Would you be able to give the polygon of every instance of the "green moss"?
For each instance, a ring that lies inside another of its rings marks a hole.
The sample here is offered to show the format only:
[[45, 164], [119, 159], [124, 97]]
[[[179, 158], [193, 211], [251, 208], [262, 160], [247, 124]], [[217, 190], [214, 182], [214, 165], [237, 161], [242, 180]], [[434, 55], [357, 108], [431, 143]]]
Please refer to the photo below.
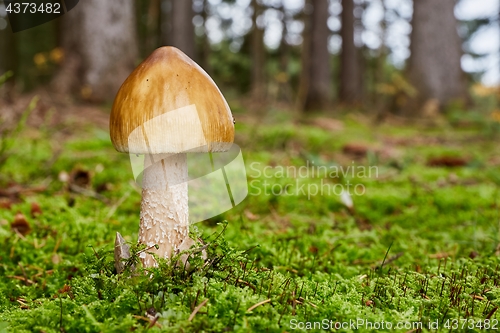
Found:
[[[196, 225], [193, 230], [208, 244], [208, 261], [192, 258], [192, 270], [188, 272], [162, 260], [160, 267], [146, 272], [115, 274], [112, 253], [115, 232], [119, 231], [133, 245], [137, 238], [140, 192], [133, 183], [128, 156], [114, 152], [106, 131], [86, 128], [67, 138], [45, 130], [26, 129], [15, 138], [15, 148], [0, 170], [0, 186], [7, 189], [16, 182], [26, 187], [40, 187], [42, 191], [21, 194], [8, 209], [0, 209], [0, 332], [119, 332], [134, 331], [195, 332], [284, 332], [327, 319], [333, 323], [359, 319], [374, 322], [422, 321], [425, 325], [438, 319], [443, 332], [447, 319], [499, 320], [500, 292], [497, 247], [500, 242], [498, 203], [499, 167], [495, 161], [496, 139], [473, 129], [433, 129], [386, 126], [371, 129], [349, 117], [342, 130], [334, 133], [309, 125], [292, 124], [290, 115], [276, 112], [261, 119], [258, 127], [240, 121], [237, 128], [247, 167], [250, 195], [234, 209], [210, 220]], [[309, 162], [317, 166], [376, 166], [379, 172], [373, 176], [306, 177], [280, 176], [276, 166], [300, 168]], [[352, 195], [354, 209], [348, 210], [337, 193], [293, 193], [300, 184], [311, 190], [322, 181], [328, 185], [362, 184], [366, 191], [361, 195]], [[70, 173], [73, 169], [87, 170], [91, 176], [90, 189], [106, 188], [96, 197], [73, 193], [58, 178], [61, 172]], [[388, 139], [398, 151], [397, 157], [384, 155], [383, 151], [371, 156], [351, 157], [342, 153], [343, 144], [368, 142], [383, 148]], [[451, 155], [472, 158], [474, 162], [458, 168], [429, 167], [428, 158]], [[17, 212], [23, 213], [32, 231], [23, 236], [10, 228]], [[150, 329], [146, 311], [153, 308], [160, 316]], [[39, 204], [42, 214], [31, 216], [31, 203]], [[195, 307], [206, 300], [205, 304], [190, 321]], [[358, 331], [372, 331], [363, 326]], [[348, 327], [339, 331], [354, 331]], [[281, 191], [286, 188], [294, 194]]]

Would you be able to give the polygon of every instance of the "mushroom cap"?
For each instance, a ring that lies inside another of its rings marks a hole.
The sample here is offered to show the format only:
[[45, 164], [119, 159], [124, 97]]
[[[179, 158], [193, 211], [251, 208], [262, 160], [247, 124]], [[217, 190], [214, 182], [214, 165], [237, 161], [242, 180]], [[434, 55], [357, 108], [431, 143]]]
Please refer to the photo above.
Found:
[[118, 151], [137, 154], [153, 154], [195, 152], [207, 152], [228, 151], [234, 139], [234, 127], [232, 114], [224, 97], [210, 76], [198, 65], [181, 51], [175, 47], [165, 46], [157, 49], [132, 72], [119, 89], [114, 101], [110, 117], [110, 134], [113, 145]]

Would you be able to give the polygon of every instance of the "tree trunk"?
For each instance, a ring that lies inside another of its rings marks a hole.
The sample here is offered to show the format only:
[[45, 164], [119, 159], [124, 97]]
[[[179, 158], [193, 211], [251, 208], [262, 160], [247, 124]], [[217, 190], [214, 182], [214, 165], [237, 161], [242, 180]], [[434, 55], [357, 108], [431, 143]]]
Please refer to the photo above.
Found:
[[419, 0], [414, 2], [414, 10], [412, 23], [411, 44], [410, 48], [411, 54], [408, 67], [408, 78], [410, 82], [417, 91], [417, 95], [409, 100], [404, 111], [414, 115], [422, 113], [426, 109], [422, 106], [431, 104], [440, 106], [444, 106], [453, 100], [467, 100], [467, 89], [465, 77], [461, 68], [461, 40], [457, 31], [457, 21], [454, 15], [455, 0]]
[[9, 25], [6, 20], [8, 18], [0, 18], [6, 25], [3, 29], [0, 29], [0, 49], [4, 51], [0, 53], [0, 75], [1, 75], [8, 71], [13, 71], [15, 68], [15, 55], [16, 53], [14, 36]]
[[162, 41], [163, 45], [168, 45], [176, 47], [182, 51], [192, 59], [196, 59], [195, 35], [193, 22], [194, 12], [192, 6], [192, 0], [163, 0], [162, 35]]
[[87, 0], [63, 16], [61, 26], [62, 30], [61, 43], [65, 53], [65, 59], [62, 67], [54, 79], [53, 85], [59, 93], [67, 93], [78, 89], [84, 98], [95, 101], [112, 100], [123, 82], [134, 68], [138, 53], [134, 1], [130, 0], [109, 1]]
[[252, 81], [251, 85], [252, 97], [257, 101], [261, 101], [265, 97], [266, 91], [265, 68], [265, 49], [263, 37], [264, 37], [264, 29], [257, 24], [258, 18], [262, 13], [262, 4], [260, 4], [258, 0], [252, 0], [251, 4], [253, 11], [252, 22], [253, 20], [253, 27], [251, 39], [252, 47], [252, 66], [251, 73]]
[[283, 16], [282, 35], [279, 48], [279, 66], [280, 72], [277, 78], [278, 84], [278, 90], [277, 97], [278, 101], [283, 101], [289, 103], [293, 103], [293, 94], [290, 83], [289, 74], [289, 69], [290, 47], [286, 39], [288, 33], [287, 24], [289, 20], [287, 12], [283, 2], [280, 7], [280, 10]]
[[328, 0], [308, 0], [305, 6], [313, 9], [311, 13], [306, 13], [304, 30], [302, 66], [301, 87], [299, 90], [300, 106], [303, 111], [317, 111], [328, 107], [331, 99], [331, 84], [330, 61], [330, 55], [328, 51], [328, 41], [330, 34], [327, 24], [328, 16], [329, 18]]
[[161, 6], [160, 0], [150, 0], [147, 11], [147, 16], [146, 31], [145, 42], [143, 43], [144, 47], [143, 52], [144, 57], [146, 57], [156, 49], [159, 45], [160, 34], [159, 33]]
[[[0, 52], [0, 76], [4, 75], [7, 72], [11, 72], [11, 74], [15, 74], [15, 72], [17, 65], [17, 51], [14, 34], [11, 29], [8, 23], [4, 22], [8, 24], [2, 29], [0, 29], [0, 50], [5, 50], [2, 52]], [[12, 97], [12, 92], [14, 85], [14, 77], [12, 77], [0, 87], [0, 99], [4, 99], [8, 102], [13, 102]], [[0, 18], [0, 22], [2, 20], [7, 20], [7, 18]]]
[[359, 55], [359, 51], [354, 42], [355, 31], [354, 0], [342, 0], [342, 12], [341, 17], [342, 25], [341, 29], [342, 45], [341, 58], [340, 81], [340, 91], [339, 93], [340, 101], [347, 104], [352, 104], [359, 103], [362, 97], [362, 81]]
[[388, 0], [382, 0], [380, 1], [383, 13], [384, 13], [382, 19], [380, 23], [380, 37], [381, 43], [378, 52], [377, 67], [375, 70], [374, 76], [375, 80], [375, 84], [379, 84], [385, 82], [385, 76], [384, 68], [387, 60], [387, 56], [389, 52], [387, 44], [388, 38], [388, 19], [386, 1]]
[[199, 63], [204, 70], [210, 75], [213, 74], [212, 69], [210, 64], [211, 48], [210, 42], [208, 36], [207, 20], [209, 16], [209, 7], [210, 5], [208, 0], [203, 0], [203, 9], [201, 15], [203, 19], [203, 34], [201, 37], [201, 47], [197, 50], [199, 50]]

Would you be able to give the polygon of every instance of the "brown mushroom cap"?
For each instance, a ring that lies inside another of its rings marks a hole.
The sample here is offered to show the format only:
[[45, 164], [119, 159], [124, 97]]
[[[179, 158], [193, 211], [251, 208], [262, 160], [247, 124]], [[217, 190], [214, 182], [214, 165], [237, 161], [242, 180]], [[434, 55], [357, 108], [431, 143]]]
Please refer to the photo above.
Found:
[[115, 99], [110, 116], [110, 134], [114, 147], [121, 152], [141, 154], [181, 153], [191, 151], [227, 151], [234, 140], [234, 126], [231, 111], [224, 97], [214, 82], [204, 70], [176, 47], [159, 47], [133, 71], [121, 86]]

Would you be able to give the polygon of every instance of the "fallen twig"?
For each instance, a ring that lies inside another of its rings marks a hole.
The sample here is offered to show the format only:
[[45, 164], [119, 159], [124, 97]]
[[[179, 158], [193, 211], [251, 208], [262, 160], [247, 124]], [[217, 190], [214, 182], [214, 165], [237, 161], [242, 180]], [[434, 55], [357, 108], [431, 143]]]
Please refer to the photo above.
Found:
[[73, 192], [99, 200], [105, 202], [107, 201], [107, 198], [92, 190], [87, 189], [79, 186], [75, 184], [69, 184], [69, 189]]
[[15, 185], [10, 187], [6, 189], [0, 189], [0, 197], [16, 197], [20, 195], [21, 194], [25, 194], [41, 192], [45, 191], [48, 187], [46, 185], [42, 185], [33, 187], [26, 187], [26, 188], [19, 185]]
[[198, 312], [208, 301], [208, 299], [206, 299], [200, 303], [193, 311], [190, 316], [189, 315], [188, 321], [192, 321], [193, 320], [195, 316]]
[[398, 259], [405, 254], [403, 253], [405, 252], [400, 252], [386, 259], [376, 266], [375, 265], [375, 269], [379, 269], [386, 265], [391, 263]]
[[147, 322], [150, 323], [150, 326], [156, 326], [160, 328], [162, 328], [162, 326], [156, 321], [154, 321], [146, 317], [137, 315], [132, 315], [134, 318], [142, 320]]
[[271, 301], [271, 299], [266, 299], [268, 300], [265, 300], [255, 304], [249, 308], [248, 307], [247, 312], [251, 312], [251, 311], [259, 306], [260, 306], [267, 303]]
[[116, 211], [119, 206], [124, 203], [126, 199], [130, 196], [131, 192], [131, 190], [129, 190], [111, 207], [106, 216], [105, 220], [109, 220], [113, 215]]
[[30, 285], [35, 284], [35, 282], [23, 276], [6, 276], [7, 278], [16, 279], [22, 281], [26, 282], [25, 283]]

